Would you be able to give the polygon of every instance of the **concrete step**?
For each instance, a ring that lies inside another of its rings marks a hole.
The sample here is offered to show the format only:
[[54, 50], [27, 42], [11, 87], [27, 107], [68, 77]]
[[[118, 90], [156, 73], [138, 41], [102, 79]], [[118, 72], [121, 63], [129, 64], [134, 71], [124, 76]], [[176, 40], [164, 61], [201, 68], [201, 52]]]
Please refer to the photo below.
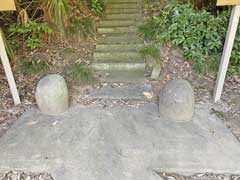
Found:
[[[146, 93], [151, 95], [152, 93], [153, 95], [152, 87], [150, 84], [146, 83], [135, 83], [133, 80], [132, 82], [134, 83], [114, 83], [116, 84], [109, 83], [104, 86], [100, 88], [90, 90], [89, 94], [85, 96], [85, 98], [90, 99], [96, 99], [115, 100], [134, 100], [147, 101], [152, 100], [153, 96], [150, 98], [145, 96]], [[127, 75], [132, 78], [133, 74], [135, 77], [136, 75], [131, 73], [131, 74]], [[137, 77], [138, 79], [142, 76], [139, 73], [140, 77]]]
[[127, 62], [131, 61], [136, 62], [143, 62], [141, 55], [137, 52], [125, 51], [127, 52], [95, 52], [94, 55], [94, 59], [95, 61], [110, 62]]
[[137, 25], [137, 22], [132, 20], [103, 20], [99, 23], [98, 27], [115, 27], [128, 26]]
[[97, 44], [96, 47], [96, 51], [99, 52], [113, 52], [118, 51], [116, 52], [129, 51], [138, 51], [145, 45], [141, 44]]
[[106, 9], [116, 9], [114, 8], [119, 9], [140, 9], [141, 7], [142, 6], [138, 3], [139, 4], [135, 3], [118, 3], [114, 2], [116, 3], [109, 3], [106, 5]]
[[122, 13], [124, 14], [106, 14], [104, 17], [104, 19], [109, 20], [133, 20], [140, 19], [141, 16], [139, 14], [131, 13], [133, 14], [128, 14]]
[[98, 36], [97, 39], [97, 43], [100, 44], [124, 44], [141, 43], [143, 42], [138, 36], [136, 33], [131, 33], [127, 34], [128, 33], [124, 34], [117, 34], [113, 35], [111, 34], [102, 36]]
[[138, 70], [117, 70], [101, 71], [103, 78], [103, 80], [101, 81], [108, 82], [112, 82], [117, 83], [115, 82], [126, 83], [130, 83], [135, 82], [133, 83], [140, 82], [145, 82], [146, 80], [146, 78], [144, 76], [145, 71], [144, 70], [140, 70], [136, 69]]
[[127, 33], [136, 33], [137, 31], [137, 27], [131, 26], [127, 27], [101, 27], [97, 28], [98, 33], [101, 34], [112, 34]]
[[111, 70], [130, 70], [128, 71], [135, 70], [145, 70], [145, 63], [143, 62], [133, 63], [135, 62], [107, 62], [109, 63], [101, 62], [96, 62], [96, 61], [92, 63], [91, 66], [94, 70], [106, 71]]
[[106, 11], [106, 14], [110, 13], [109, 14], [111, 13], [112, 14], [127, 13], [125, 14], [132, 13], [139, 13], [140, 15], [141, 11], [141, 10], [137, 8], [132, 9], [134, 8], [129, 9], [128, 7], [128, 9], [116, 8], [113, 9], [109, 8], [110, 9], [106, 9], [105, 13]]

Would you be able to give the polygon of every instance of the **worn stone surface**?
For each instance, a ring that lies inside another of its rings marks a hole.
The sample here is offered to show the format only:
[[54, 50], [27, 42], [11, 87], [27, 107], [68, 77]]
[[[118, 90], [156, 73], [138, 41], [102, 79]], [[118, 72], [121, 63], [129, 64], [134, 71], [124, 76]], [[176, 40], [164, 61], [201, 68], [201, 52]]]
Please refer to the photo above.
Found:
[[160, 75], [162, 67], [161, 64], [157, 63], [153, 66], [153, 69], [151, 75], [151, 80], [159, 80]]
[[176, 121], [183, 121], [181, 122], [193, 120], [192, 119], [192, 118], [194, 111], [194, 106], [195, 102], [194, 97], [194, 93], [192, 88], [189, 82], [185, 80], [179, 79], [175, 79], [177, 80], [172, 80], [168, 82], [167, 83], [160, 92], [159, 101], [159, 111], [161, 116], [167, 118], [165, 119]]
[[[116, 73], [127, 74], [128, 78], [122, 78], [125, 79], [129, 79], [128, 81], [132, 80], [133, 83], [135, 80], [140, 81], [144, 78], [145, 64], [144, 59], [140, 56], [139, 52], [139, 48], [144, 45], [143, 40], [137, 33], [138, 26], [143, 22], [141, 17], [142, 7], [142, 3], [140, 0], [137, 4], [136, 2], [120, 0], [121, 1], [106, 1], [106, 16], [103, 16], [97, 28], [98, 34], [97, 39], [96, 50], [93, 54], [94, 60], [92, 64], [92, 68], [98, 71], [102, 74], [106, 71], [116, 71]], [[116, 81], [115, 77], [111, 72], [109, 76], [105, 76], [104, 81], [111, 82]], [[130, 70], [133, 73], [129, 73]], [[117, 80], [119, 83], [119, 78]]]
[[52, 115], [57, 115], [66, 111], [68, 108], [69, 99], [68, 94], [68, 89], [65, 81], [63, 77], [59, 75], [55, 74], [53, 74], [47, 76], [40, 80], [37, 86], [36, 91], [36, 95], [35, 93], [37, 103], [40, 110], [44, 113]]
[[96, 99], [123, 100], [150, 100], [153, 98], [153, 94], [152, 90], [151, 85], [146, 83], [134, 84], [118, 84], [114, 83], [117, 85], [112, 84], [108, 84], [108, 85], [98, 89], [94, 89], [90, 91], [90, 92], [85, 98], [93, 99], [98, 98]]
[[0, 170], [14, 170], [14, 169], [32, 172], [50, 172], [56, 180], [64, 180], [68, 179], [75, 180], [100, 180], [104, 179], [109, 180], [160, 180], [154, 171], [169, 172], [174, 172], [182, 174], [188, 174], [205, 172], [224, 173], [231, 173], [236, 174], [240, 173], [240, 144], [230, 132], [222, 123], [222, 122], [209, 112], [206, 106], [197, 106], [193, 120], [192, 122], [179, 123], [168, 121], [159, 117], [158, 108], [155, 104], [150, 103], [138, 108], [125, 107], [103, 108], [99, 108], [95, 106], [79, 106], [71, 108], [68, 112], [60, 116], [49, 116], [41, 114], [38, 110], [34, 109], [25, 113], [14, 125], [0, 140]]

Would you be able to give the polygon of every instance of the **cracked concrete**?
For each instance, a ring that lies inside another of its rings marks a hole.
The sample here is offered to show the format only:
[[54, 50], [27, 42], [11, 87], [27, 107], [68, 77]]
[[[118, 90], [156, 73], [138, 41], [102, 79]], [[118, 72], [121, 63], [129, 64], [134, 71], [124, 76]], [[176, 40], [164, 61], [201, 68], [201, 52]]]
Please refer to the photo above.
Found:
[[231, 173], [236, 174], [240, 173], [240, 145], [237, 140], [218, 118], [210, 113], [208, 107], [197, 105], [194, 117], [192, 122], [180, 123], [168, 121], [159, 116], [157, 104], [152, 103], [148, 103], [138, 108], [126, 107], [101, 108], [96, 106], [79, 106], [73, 107], [67, 112], [60, 116], [49, 116], [41, 114], [37, 109], [33, 109], [25, 113], [0, 140], [0, 170], [19, 170], [35, 172], [50, 172], [56, 180], [64, 180], [68, 179], [75, 180], [144, 180], [148, 179], [153, 180], [159, 180], [160, 178], [154, 171], [160, 171], [173, 172], [185, 175], [204, 172], [223, 173]]

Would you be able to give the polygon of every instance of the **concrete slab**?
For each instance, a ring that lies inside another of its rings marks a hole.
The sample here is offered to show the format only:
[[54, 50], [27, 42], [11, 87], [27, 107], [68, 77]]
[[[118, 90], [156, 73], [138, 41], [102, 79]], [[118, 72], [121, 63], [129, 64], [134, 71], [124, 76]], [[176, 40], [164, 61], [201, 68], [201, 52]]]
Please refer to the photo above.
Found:
[[125, 107], [101, 108], [94, 106], [79, 106], [71, 108], [67, 113], [57, 117], [43, 115], [36, 109], [26, 112], [0, 140], [0, 170], [5, 170], [14, 169], [28, 171], [43, 171], [50, 172], [56, 180], [129, 180], [159, 180], [160, 178], [153, 172], [158, 171], [174, 172], [182, 174], [189, 174], [205, 172], [224, 173], [232, 173], [236, 174], [240, 173], [240, 144], [237, 140], [223, 124], [223, 123], [208, 111], [208, 108], [201, 106], [197, 106], [193, 121], [185, 123], [178, 123], [166, 121], [158, 115], [157, 105], [150, 103], [138, 108]]
[[136, 84], [130, 83], [132, 84], [126, 84], [116, 85], [108, 84], [108, 85], [98, 89], [92, 89], [90, 92], [85, 98], [94, 99], [99, 99], [118, 100], [151, 100], [153, 96], [152, 88], [150, 84], [146, 83], [138, 84], [140, 83]]

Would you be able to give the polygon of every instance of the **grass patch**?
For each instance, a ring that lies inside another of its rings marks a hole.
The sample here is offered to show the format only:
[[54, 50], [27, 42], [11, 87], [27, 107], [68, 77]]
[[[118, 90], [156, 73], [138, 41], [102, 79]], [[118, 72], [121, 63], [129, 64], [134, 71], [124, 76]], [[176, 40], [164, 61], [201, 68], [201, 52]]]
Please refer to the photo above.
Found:
[[161, 55], [158, 47], [157, 47], [153, 45], [147, 45], [149, 46], [144, 46], [144, 47], [139, 50], [141, 51], [139, 51], [142, 57], [145, 58], [148, 56], [150, 56], [155, 59], [158, 60], [162, 59], [161, 58]]
[[47, 62], [41, 59], [35, 57], [31, 59], [23, 58], [18, 60], [17, 63], [17, 71], [18, 71], [23, 74], [28, 75], [32, 75], [41, 73], [46, 72], [49, 68], [49, 66]]
[[73, 18], [70, 18], [70, 24], [67, 30], [68, 37], [75, 38], [73, 39], [77, 40], [75, 39], [80, 40], [79, 38], [88, 39], [86, 38], [91, 38], [95, 37], [96, 32], [96, 28], [95, 21], [93, 18], [87, 17], [79, 18], [75, 17], [71, 17]]
[[87, 84], [93, 84], [95, 81], [94, 73], [92, 69], [86, 65], [84, 64], [79, 63], [72, 65], [67, 71], [68, 76], [73, 80], [73, 81], [82, 83]]

